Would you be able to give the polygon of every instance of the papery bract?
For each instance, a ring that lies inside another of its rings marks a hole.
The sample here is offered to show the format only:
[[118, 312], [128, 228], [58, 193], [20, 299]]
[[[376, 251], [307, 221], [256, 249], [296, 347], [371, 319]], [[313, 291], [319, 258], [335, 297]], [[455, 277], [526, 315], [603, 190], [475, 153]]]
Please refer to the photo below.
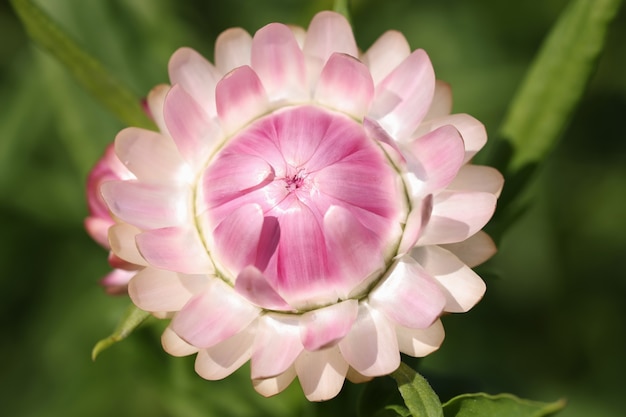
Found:
[[165, 350], [177, 357], [197, 353], [196, 372], [208, 379], [224, 378], [250, 359], [254, 388], [264, 396], [279, 393], [297, 376], [306, 396], [315, 401], [330, 399], [339, 392], [346, 377], [356, 383], [393, 372], [400, 364], [400, 352], [422, 357], [439, 348], [445, 334], [439, 318], [445, 312], [466, 312], [483, 296], [485, 284], [470, 268], [488, 259], [496, 250], [490, 238], [480, 231], [493, 214], [503, 178], [495, 169], [468, 164], [487, 139], [482, 123], [465, 114], [451, 115], [451, 91], [447, 84], [436, 81], [431, 63], [424, 50], [411, 51], [405, 38], [395, 30], [384, 34], [363, 54], [359, 54], [349, 23], [339, 14], [323, 11], [314, 17], [307, 31], [275, 23], [263, 27], [253, 37], [241, 29], [229, 29], [217, 38], [214, 65], [187, 47], [174, 53], [169, 64], [171, 86], [158, 86], [147, 100], [160, 133], [130, 127], [119, 134], [114, 148], [131, 175], [101, 183], [100, 190], [113, 217], [93, 214], [107, 219], [108, 236], [114, 256], [140, 270], [129, 282], [129, 294], [137, 307], [172, 320], [162, 339]]

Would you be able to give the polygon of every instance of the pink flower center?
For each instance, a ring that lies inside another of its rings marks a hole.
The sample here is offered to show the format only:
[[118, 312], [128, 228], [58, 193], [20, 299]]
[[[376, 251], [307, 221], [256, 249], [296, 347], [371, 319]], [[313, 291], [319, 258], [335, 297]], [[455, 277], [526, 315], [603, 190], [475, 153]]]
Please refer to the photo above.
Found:
[[367, 135], [361, 124], [344, 115], [313, 106], [298, 106], [282, 109], [257, 120], [236, 135], [214, 156], [203, 174], [198, 204], [202, 227], [209, 251], [224, 277], [234, 283], [239, 273], [249, 265], [257, 268], [272, 289], [296, 309], [358, 296], [382, 273], [398, 242], [405, 213], [404, 193], [397, 179], [397, 174], [376, 142]]

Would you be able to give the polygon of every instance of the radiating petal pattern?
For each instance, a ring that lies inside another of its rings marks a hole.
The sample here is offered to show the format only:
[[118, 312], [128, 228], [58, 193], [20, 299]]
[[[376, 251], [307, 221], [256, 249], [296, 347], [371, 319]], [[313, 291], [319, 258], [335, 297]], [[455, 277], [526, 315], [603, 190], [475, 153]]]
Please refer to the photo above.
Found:
[[472, 269], [495, 253], [495, 243], [481, 230], [491, 217], [503, 185], [502, 175], [492, 168], [469, 163], [488, 139], [482, 123], [467, 114], [452, 114], [451, 86], [437, 79], [426, 51], [411, 51], [405, 36], [396, 31], [386, 32], [361, 55], [348, 21], [336, 12], [324, 11], [314, 16], [307, 30], [271, 22], [252, 35], [240, 28], [228, 29], [216, 38], [214, 65], [189, 47], [176, 50], [169, 62], [170, 85], [156, 86], [147, 97], [146, 110], [158, 128], [156, 132], [131, 127], [121, 131], [90, 174], [87, 189], [89, 216], [84, 223], [91, 236], [110, 252], [109, 262], [113, 270], [103, 282], [110, 293], [127, 291], [135, 305], [159, 318], [172, 319], [160, 340], [165, 351], [175, 356], [196, 355], [195, 370], [201, 377], [212, 380], [224, 378], [249, 361], [254, 390], [265, 396], [277, 395], [297, 378], [307, 399], [320, 402], [337, 396], [346, 379], [358, 383], [393, 372], [400, 365], [400, 352], [420, 358], [437, 350], [445, 338], [441, 318], [444, 314], [469, 311], [483, 296], [486, 285]]

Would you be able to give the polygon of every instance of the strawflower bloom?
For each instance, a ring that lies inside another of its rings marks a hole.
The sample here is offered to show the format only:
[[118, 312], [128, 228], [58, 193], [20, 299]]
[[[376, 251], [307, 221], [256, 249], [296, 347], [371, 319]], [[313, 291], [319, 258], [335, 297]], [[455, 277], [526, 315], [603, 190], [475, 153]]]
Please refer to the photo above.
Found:
[[424, 50], [411, 51], [405, 38], [396, 31], [385, 32], [363, 55], [358, 50], [349, 23], [339, 14], [324, 11], [315, 16], [306, 30], [273, 23], [261, 28], [253, 37], [239, 27], [223, 32], [216, 41], [214, 65], [187, 47], [176, 51], [168, 64], [172, 86], [162, 85], [153, 90], [147, 101], [160, 133], [130, 127], [120, 132], [115, 141], [116, 154], [133, 176], [105, 182], [99, 187], [115, 222], [107, 231], [114, 256], [141, 269], [129, 280], [128, 293], [138, 308], [172, 319], [161, 340], [165, 350], [175, 356], [196, 354], [195, 371], [205, 379], [222, 379], [249, 361], [254, 389], [267, 396], [281, 392], [297, 377], [308, 400], [319, 401], [335, 397], [347, 378], [356, 383], [393, 372], [400, 365], [400, 352], [420, 358], [436, 350], [443, 340], [442, 313], [467, 311], [484, 295], [485, 283], [469, 268], [486, 260], [496, 251], [490, 238], [480, 231], [492, 215], [503, 179], [495, 169], [468, 164], [471, 158], [484, 144], [487, 136], [481, 123], [466, 114], [451, 114], [451, 93], [448, 85], [436, 81], [431, 63]]
[[[103, 247], [110, 250], [108, 238], [108, 229], [115, 224], [109, 210], [100, 193], [100, 187], [105, 181], [128, 179], [135, 179], [134, 175], [123, 165], [116, 155], [113, 145], [109, 145], [105, 150], [104, 154], [91, 171], [87, 179], [87, 201], [89, 214], [84, 223], [86, 229], [91, 238]], [[109, 252], [109, 263], [114, 269], [103, 278], [100, 282], [109, 294], [126, 294], [128, 281], [136, 274], [138, 266], [129, 263], [117, 257], [114, 253]]]

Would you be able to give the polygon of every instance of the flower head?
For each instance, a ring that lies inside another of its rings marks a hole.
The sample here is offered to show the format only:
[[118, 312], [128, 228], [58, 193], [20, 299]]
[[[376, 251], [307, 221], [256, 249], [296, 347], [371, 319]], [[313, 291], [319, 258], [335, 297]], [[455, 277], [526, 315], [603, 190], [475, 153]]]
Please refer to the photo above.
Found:
[[466, 312], [483, 296], [485, 285], [470, 268], [494, 254], [493, 242], [480, 230], [492, 216], [503, 178], [492, 168], [467, 164], [486, 141], [485, 129], [476, 119], [464, 114], [450, 115], [451, 97], [449, 86], [436, 81], [431, 63], [424, 50], [411, 51], [405, 38], [398, 32], [386, 32], [363, 54], [359, 53], [349, 23], [337, 13], [321, 12], [314, 17], [307, 31], [275, 23], [263, 27], [253, 37], [240, 28], [224, 31], [216, 42], [214, 65], [186, 47], [173, 54], [169, 66], [171, 86], [158, 86], [148, 100], [160, 133], [134, 128], [124, 129], [115, 140], [116, 154], [133, 176], [104, 183], [100, 189], [116, 223], [107, 229], [112, 251], [117, 257], [141, 269], [129, 282], [129, 294], [137, 307], [172, 320], [162, 339], [165, 350], [176, 356], [196, 354], [196, 371], [207, 380], [224, 378], [250, 359], [253, 384], [262, 395], [273, 395], [284, 389], [297, 376], [308, 399], [321, 401], [336, 396], [346, 378], [356, 382], [392, 372], [400, 365], [400, 352], [421, 357], [437, 349], [445, 336], [439, 317], [445, 312]]
[[[121, 163], [115, 154], [114, 147], [110, 144], [105, 150], [104, 154], [91, 171], [87, 180], [87, 201], [89, 214], [84, 223], [88, 234], [100, 245], [109, 250], [108, 231], [115, 223], [100, 193], [100, 186], [107, 181], [127, 179], [135, 179], [134, 175]], [[109, 294], [124, 294], [127, 290], [127, 283], [136, 272], [136, 267], [117, 257], [114, 253], [110, 251], [109, 262], [114, 269], [102, 279], [101, 283]]]

